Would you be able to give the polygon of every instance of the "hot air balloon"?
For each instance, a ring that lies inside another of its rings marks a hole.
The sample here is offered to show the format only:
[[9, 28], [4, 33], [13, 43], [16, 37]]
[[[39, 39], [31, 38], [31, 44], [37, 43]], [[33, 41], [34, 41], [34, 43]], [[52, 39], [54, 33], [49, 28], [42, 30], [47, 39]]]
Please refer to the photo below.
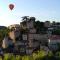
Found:
[[9, 4], [10, 11], [11, 10], [13, 10], [14, 6], [13, 4]]

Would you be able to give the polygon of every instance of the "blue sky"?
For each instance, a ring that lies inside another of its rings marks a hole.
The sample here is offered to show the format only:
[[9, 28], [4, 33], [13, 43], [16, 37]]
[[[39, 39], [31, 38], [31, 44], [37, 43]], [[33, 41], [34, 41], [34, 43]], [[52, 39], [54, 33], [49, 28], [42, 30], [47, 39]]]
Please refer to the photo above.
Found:
[[[19, 24], [21, 20], [21, 17], [24, 16], [32, 16], [36, 17], [37, 20], [44, 21], [48, 20], [51, 21], [56, 21], [60, 22], [60, 0], [1, 0], [0, 3], [0, 25], [3, 25], [8, 26], [12, 24], [17, 24], [18, 23]], [[10, 5], [8, 4], [12, 4], [11, 3], [15, 5], [14, 9], [11, 11], [8, 6]]]

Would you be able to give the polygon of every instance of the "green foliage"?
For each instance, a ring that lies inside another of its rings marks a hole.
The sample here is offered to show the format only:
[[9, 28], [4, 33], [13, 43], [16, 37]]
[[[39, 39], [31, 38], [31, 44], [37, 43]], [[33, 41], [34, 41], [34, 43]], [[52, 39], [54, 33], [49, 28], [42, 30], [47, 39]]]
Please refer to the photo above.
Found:
[[59, 35], [60, 35], [60, 29], [56, 29], [58, 30], [54, 30], [53, 29], [52, 34]]
[[33, 59], [36, 60], [44, 60], [42, 59], [46, 56], [46, 52], [42, 50], [40, 51], [36, 52], [38, 53], [33, 53]]
[[49, 51], [48, 54], [49, 57], [53, 56], [53, 55], [52, 51]]
[[47, 28], [45, 28], [44, 23], [45, 22], [36, 21], [34, 25], [37, 30], [37, 33], [44, 33], [42, 34], [46, 33]]
[[1, 56], [0, 59], [1, 60], [2, 60]]
[[29, 56], [30, 55], [19, 56], [21, 55], [16, 55], [16, 58], [13, 54], [7, 53], [9, 54], [4, 54], [4, 60], [16, 60], [14, 59], [19, 60], [42, 60], [42, 57], [43, 59], [45, 55], [46, 57], [46, 52], [44, 51], [38, 51], [37, 53], [33, 53], [33, 54]]
[[22, 60], [22, 56], [18, 55], [16, 55], [16, 60]]
[[[54, 55], [52, 51], [49, 51], [47, 55], [46, 52], [47, 51], [39, 50], [41, 51], [37, 51], [37, 53], [33, 53], [32, 55], [23, 55], [25, 56], [16, 55], [16, 56], [10, 53], [6, 54], [4, 54], [4, 60], [60, 60], [60, 52], [56, 52]], [[0, 59], [1, 59], [1, 58], [0, 57]]]
[[56, 52], [56, 54], [55, 55], [58, 60], [60, 60], [60, 52]]
[[13, 54], [8, 54], [10, 53], [4, 55], [4, 60], [15, 60], [15, 58]]
[[8, 36], [8, 34], [10, 30], [7, 28], [2, 28], [4, 29], [0, 29], [0, 44], [1, 44], [4, 37], [7, 36]]
[[24, 56], [23, 55], [22, 60], [29, 60], [29, 57], [28, 56]]
[[4, 60], [9, 60], [10, 59], [10, 55], [8, 54], [4, 54]]

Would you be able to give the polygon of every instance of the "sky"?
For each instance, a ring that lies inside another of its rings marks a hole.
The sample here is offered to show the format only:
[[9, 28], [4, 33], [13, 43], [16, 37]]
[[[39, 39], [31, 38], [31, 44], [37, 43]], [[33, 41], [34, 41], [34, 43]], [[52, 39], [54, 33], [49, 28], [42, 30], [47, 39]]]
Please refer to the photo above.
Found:
[[[21, 20], [22, 18], [20, 17], [25, 16], [32, 16], [36, 17], [36, 20], [44, 21], [48, 20], [49, 21], [53, 21], [60, 22], [60, 0], [0, 0], [0, 25], [7, 26], [11, 25], [12, 24], [21, 24], [19, 23], [23, 20]], [[14, 9], [11, 11], [9, 8], [9, 4], [12, 4], [10, 3], [14, 4]]]

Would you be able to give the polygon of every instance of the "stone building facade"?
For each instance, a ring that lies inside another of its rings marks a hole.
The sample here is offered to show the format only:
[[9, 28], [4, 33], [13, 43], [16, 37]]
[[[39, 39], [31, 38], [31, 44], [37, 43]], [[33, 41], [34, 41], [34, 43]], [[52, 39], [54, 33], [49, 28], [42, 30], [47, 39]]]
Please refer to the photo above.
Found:
[[[26, 20], [23, 25], [23, 22], [20, 23], [20, 25], [12, 25], [8, 27], [11, 29], [11, 30], [9, 34], [9, 36], [13, 41], [15, 45], [17, 50], [21, 53], [26, 54], [32, 54], [32, 52], [38, 49], [40, 49], [40, 44], [45, 45], [47, 42], [48, 38], [47, 34], [36, 34], [36, 28], [34, 26], [35, 19], [36, 18], [33, 17], [29, 18], [29, 20]], [[21, 30], [22, 29], [27, 29], [27, 32], [26, 33], [22, 33]]]

